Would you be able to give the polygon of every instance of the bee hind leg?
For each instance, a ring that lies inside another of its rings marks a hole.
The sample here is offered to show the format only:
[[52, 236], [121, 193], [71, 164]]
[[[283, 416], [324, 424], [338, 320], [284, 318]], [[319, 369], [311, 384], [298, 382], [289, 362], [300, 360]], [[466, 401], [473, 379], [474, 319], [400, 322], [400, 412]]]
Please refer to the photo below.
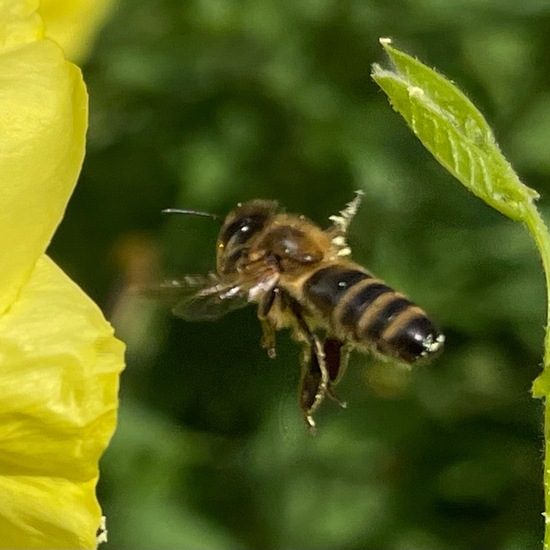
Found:
[[299, 390], [299, 399], [300, 405], [304, 419], [311, 433], [315, 435], [316, 429], [316, 425], [313, 419], [313, 414], [321, 404], [328, 393], [328, 373], [324, 358], [324, 354], [321, 343], [317, 335], [312, 334], [311, 342], [304, 345], [301, 358], [302, 366], [302, 375]]
[[283, 297], [295, 320], [294, 331], [294, 338], [304, 344], [301, 356], [302, 374], [299, 389], [299, 402], [303, 417], [311, 433], [315, 435], [316, 427], [313, 414], [319, 407], [327, 394], [329, 383], [329, 374], [325, 360], [325, 355], [320, 338], [310, 329], [302, 313], [300, 304], [285, 293]]
[[333, 228], [337, 228], [342, 234], [346, 234], [347, 230], [358, 210], [364, 193], [362, 190], [357, 190], [354, 197], [339, 214], [330, 216], [329, 218], [333, 223]]
[[329, 216], [329, 220], [333, 222], [332, 226], [327, 229], [326, 231], [331, 238], [332, 243], [336, 249], [338, 256], [348, 256], [351, 254], [351, 250], [346, 241], [346, 234], [351, 223], [359, 208], [364, 192], [358, 189], [355, 193], [355, 197], [347, 204], [345, 208], [336, 215]]
[[347, 403], [339, 398], [333, 390], [342, 377], [347, 367], [349, 355], [349, 347], [339, 340], [335, 338], [327, 337], [324, 342], [323, 347], [325, 361], [329, 379], [328, 383], [327, 392], [328, 397], [337, 403], [341, 408], [347, 408]]

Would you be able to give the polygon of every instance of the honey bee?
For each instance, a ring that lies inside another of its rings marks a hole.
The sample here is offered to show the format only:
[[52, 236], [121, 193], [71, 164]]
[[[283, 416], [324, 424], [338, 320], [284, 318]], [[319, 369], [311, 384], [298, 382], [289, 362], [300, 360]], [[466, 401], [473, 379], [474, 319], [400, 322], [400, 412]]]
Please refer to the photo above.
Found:
[[302, 371], [299, 393], [299, 403], [304, 420], [311, 431], [315, 430], [314, 413], [327, 396], [346, 406], [335, 397], [334, 389], [345, 370], [350, 349], [371, 352], [408, 364], [416, 363], [433, 355], [442, 348], [445, 338], [420, 307], [351, 259], [351, 250], [346, 239], [349, 226], [358, 209], [363, 193], [359, 191], [340, 213], [330, 217], [331, 225], [324, 230], [302, 215], [288, 214], [275, 201], [253, 200], [238, 204], [224, 220], [205, 212], [171, 209], [164, 211], [214, 217], [222, 222], [216, 246], [216, 272], [203, 276], [188, 276], [183, 279], [162, 283], [165, 289], [177, 295], [182, 292], [187, 296], [172, 308], [175, 315], [187, 320], [214, 320], [229, 312], [254, 302], [262, 329], [261, 345], [271, 359], [276, 356], [276, 331], [285, 328], [290, 329], [293, 339], [302, 345], [301, 361]]

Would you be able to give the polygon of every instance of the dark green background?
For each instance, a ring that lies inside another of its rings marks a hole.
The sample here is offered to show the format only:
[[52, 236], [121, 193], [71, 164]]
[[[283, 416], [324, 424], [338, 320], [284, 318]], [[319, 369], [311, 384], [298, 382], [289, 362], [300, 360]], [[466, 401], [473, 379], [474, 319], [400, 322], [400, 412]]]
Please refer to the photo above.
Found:
[[[83, 69], [92, 100], [88, 152], [80, 182], [49, 252], [103, 308], [128, 346], [128, 366], [122, 377], [120, 426], [103, 460], [99, 495], [107, 516], [111, 539], [104, 549], [151, 548], [220, 549], [413, 549], [539, 548], [543, 529], [541, 404], [530, 397], [530, 384], [540, 370], [545, 318], [545, 295], [539, 259], [526, 231], [484, 205], [449, 176], [420, 145], [369, 77], [371, 62], [385, 62], [378, 38], [391, 35], [397, 45], [452, 78], [487, 116], [504, 151], [526, 183], [539, 190], [544, 211], [550, 186], [550, 4], [541, 0], [362, 0], [145, 0], [120, 2]], [[202, 218], [161, 217], [162, 207], [188, 207], [224, 214], [238, 202], [257, 197], [277, 199], [291, 211], [303, 213], [322, 225], [350, 199], [355, 188], [365, 190], [365, 200], [350, 233], [356, 259], [427, 309], [447, 334], [446, 350], [432, 365], [410, 371], [355, 353], [339, 391], [350, 405], [344, 412], [328, 401], [317, 415], [319, 435], [310, 437], [300, 419], [296, 398], [299, 351], [285, 332], [279, 335], [278, 358], [270, 361], [258, 345], [260, 330], [252, 307], [235, 313], [216, 323], [188, 323], [170, 318], [167, 308], [124, 294], [127, 283], [213, 269], [217, 224]]]

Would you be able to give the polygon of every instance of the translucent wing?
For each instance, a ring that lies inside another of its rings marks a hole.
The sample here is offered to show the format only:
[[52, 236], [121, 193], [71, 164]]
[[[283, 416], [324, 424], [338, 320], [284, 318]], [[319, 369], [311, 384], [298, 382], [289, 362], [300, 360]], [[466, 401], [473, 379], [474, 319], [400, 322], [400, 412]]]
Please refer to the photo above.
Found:
[[234, 282], [222, 282], [214, 272], [206, 275], [187, 275], [181, 279], [165, 281], [159, 285], [149, 287], [141, 289], [140, 293], [150, 298], [161, 300], [170, 305], [175, 316], [191, 321], [216, 320], [231, 311], [244, 307], [248, 304], [248, 289]]
[[186, 275], [181, 279], [167, 280], [157, 284], [132, 287], [133, 292], [142, 296], [156, 300], [160, 300], [171, 306], [176, 304], [198, 292], [209, 288], [219, 284], [219, 280], [216, 274], [210, 272], [209, 274], [191, 275]]
[[248, 290], [239, 285], [234, 285], [218, 283], [212, 286], [206, 287], [179, 302], [172, 310], [174, 315], [183, 319], [191, 321], [215, 321], [231, 311], [242, 308], [249, 304], [248, 297]]
[[159, 284], [146, 286], [132, 289], [138, 294], [152, 299], [161, 301], [171, 307], [174, 315], [184, 319], [193, 321], [204, 320], [214, 320], [218, 319], [230, 311], [244, 307], [248, 304], [248, 288], [234, 282], [222, 282], [215, 273], [196, 275], [187, 275], [181, 279], [167, 280]]
[[227, 281], [220, 279], [214, 272], [207, 275], [189, 275], [180, 280], [168, 280], [157, 286], [141, 289], [140, 293], [150, 298], [163, 300], [172, 306], [172, 311], [175, 316], [192, 321], [216, 320], [231, 311], [245, 307], [252, 301], [258, 301], [263, 294], [271, 289], [277, 283], [278, 273], [272, 269], [262, 269], [237, 279]]

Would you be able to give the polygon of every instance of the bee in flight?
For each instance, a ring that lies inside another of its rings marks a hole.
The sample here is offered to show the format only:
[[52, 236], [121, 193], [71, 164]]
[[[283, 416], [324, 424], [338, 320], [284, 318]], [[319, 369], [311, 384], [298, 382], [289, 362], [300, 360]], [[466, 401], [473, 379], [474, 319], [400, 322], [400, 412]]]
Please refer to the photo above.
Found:
[[216, 320], [229, 311], [255, 303], [262, 330], [261, 344], [271, 358], [275, 357], [275, 336], [277, 329], [290, 328], [292, 337], [302, 345], [302, 372], [299, 393], [299, 401], [303, 417], [312, 432], [315, 428], [313, 414], [327, 396], [336, 400], [334, 389], [345, 369], [350, 348], [374, 352], [410, 365], [434, 355], [443, 345], [445, 339], [422, 309], [402, 294], [394, 290], [361, 266], [351, 260], [351, 251], [346, 239], [347, 230], [360, 204], [362, 192], [356, 192], [356, 196], [340, 213], [329, 218], [332, 224], [324, 230], [303, 216], [285, 213], [275, 201], [253, 200], [238, 204], [223, 221], [216, 216], [205, 212], [171, 209], [163, 212], [190, 214], [213, 217], [222, 223], [216, 246], [216, 272], [203, 276], [188, 276], [181, 280], [168, 281], [162, 284], [162, 289], [173, 295], [186, 294], [172, 310], [175, 315], [187, 320]]

